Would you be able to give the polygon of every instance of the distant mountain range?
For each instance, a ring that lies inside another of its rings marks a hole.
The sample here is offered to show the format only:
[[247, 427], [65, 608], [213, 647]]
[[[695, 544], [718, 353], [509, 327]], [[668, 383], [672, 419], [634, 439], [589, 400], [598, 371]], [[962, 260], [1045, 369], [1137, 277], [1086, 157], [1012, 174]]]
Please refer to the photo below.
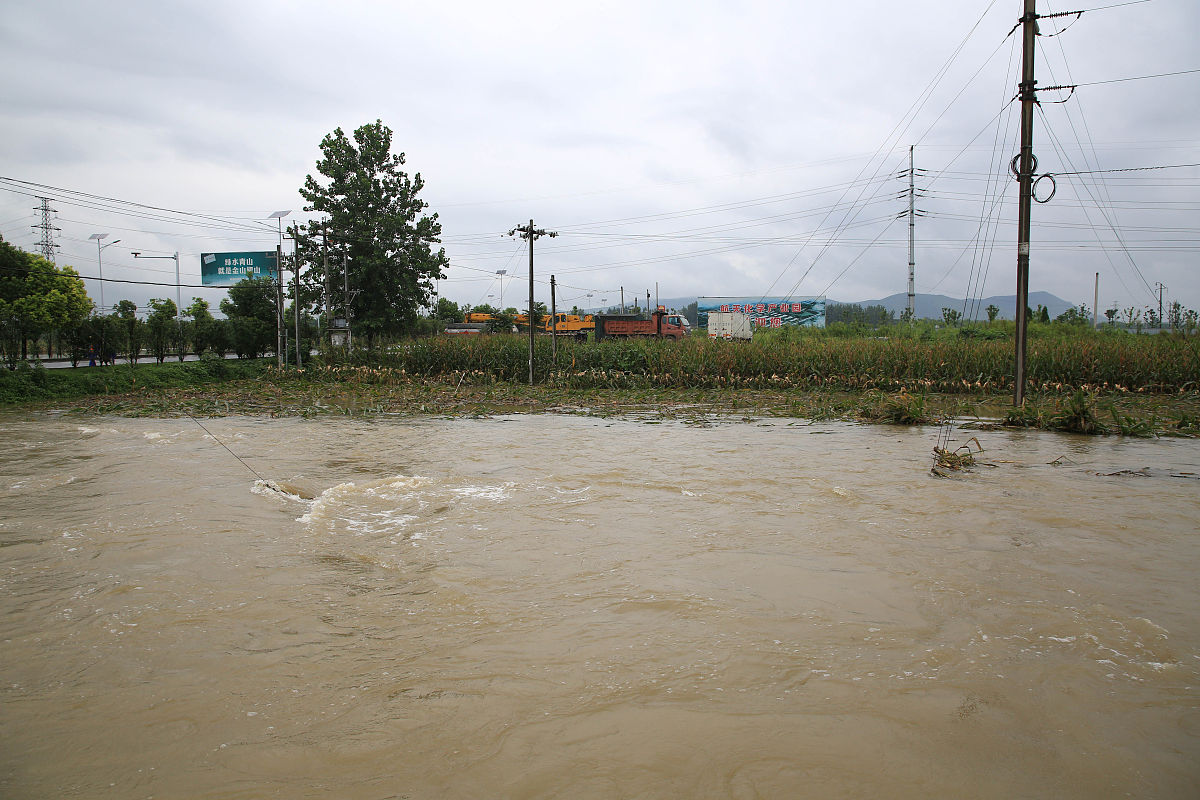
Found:
[[[942, 308], [951, 308], [962, 313], [964, 308], [964, 299], [939, 294], [916, 294], [915, 299], [915, 313], [918, 318], [942, 319]], [[986, 307], [993, 305], [1000, 309], [998, 319], [1015, 319], [1016, 295], [984, 297], [976, 303], [968, 304], [965, 315], [968, 319], [977, 314], [978, 319], [986, 320]], [[881, 299], [850, 301], [828, 298], [828, 302], [859, 305], [863, 307], [872, 306], [882, 306], [888, 309], [898, 320], [907, 307], [907, 293], [897, 293]], [[1046, 306], [1051, 319], [1078, 305], [1046, 292], [1039, 291], [1029, 293], [1029, 307], [1036, 310], [1039, 305]], [[667, 308], [682, 309], [698, 299], [694, 297], [664, 298], [658, 301]]]
[[[942, 308], [951, 308], [961, 313], [964, 309], [964, 299], [944, 295], [932, 294], [916, 294], [915, 299], [915, 314], [917, 318], [942, 319]], [[994, 304], [999, 310], [999, 319], [1015, 319], [1016, 299], [1015, 295], [984, 297], [976, 303], [968, 303], [964, 317], [986, 320], [986, 307]], [[1028, 307], [1036, 310], [1039, 305], [1046, 306], [1051, 320], [1069, 309], [1077, 306], [1050, 293], [1040, 291], [1029, 293]], [[853, 302], [863, 308], [870, 305], [883, 306], [893, 313], [898, 320], [907, 307], [908, 297], [906, 293], [898, 293], [881, 299]], [[831, 299], [830, 302], [843, 302]]]

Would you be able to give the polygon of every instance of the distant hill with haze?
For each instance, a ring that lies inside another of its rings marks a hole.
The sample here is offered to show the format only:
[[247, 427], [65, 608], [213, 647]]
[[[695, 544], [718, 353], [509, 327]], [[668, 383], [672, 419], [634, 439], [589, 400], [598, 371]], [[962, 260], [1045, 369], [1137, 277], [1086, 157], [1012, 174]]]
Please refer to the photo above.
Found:
[[[964, 299], [939, 294], [917, 294], [915, 298], [915, 310], [917, 318], [942, 319], [942, 308], [951, 308], [962, 313], [964, 309]], [[1015, 295], [984, 297], [976, 303], [968, 303], [964, 317], [970, 318], [975, 314], [979, 320], [986, 320], [986, 308], [993, 304], [1000, 309], [998, 318], [1011, 320], [1015, 318]], [[882, 306], [893, 312], [897, 320], [907, 307], [907, 293], [897, 293], [884, 298], [868, 300], [845, 301], [835, 298], [827, 298], [828, 302], [850, 304], [862, 306]], [[1039, 305], [1046, 306], [1051, 319], [1077, 305], [1047, 292], [1029, 292], [1029, 307], [1036, 310]], [[658, 302], [670, 309], [682, 309], [698, 298], [692, 297], [664, 298]]]
[[[916, 294], [915, 299], [915, 313], [917, 318], [942, 319], [942, 308], [951, 308], [963, 313], [965, 300], [944, 295], [932, 294]], [[1015, 319], [1016, 295], [984, 297], [976, 303], [968, 303], [964, 317], [986, 320], [986, 307], [993, 305], [1000, 309], [999, 319]], [[1051, 320], [1070, 308], [1079, 307], [1048, 292], [1029, 292], [1029, 307], [1036, 310], [1039, 305], [1046, 306]], [[876, 305], [883, 306], [894, 313], [898, 320], [907, 307], [907, 293], [897, 293], [881, 299], [852, 302], [861, 306]], [[830, 302], [845, 302], [831, 299]]]

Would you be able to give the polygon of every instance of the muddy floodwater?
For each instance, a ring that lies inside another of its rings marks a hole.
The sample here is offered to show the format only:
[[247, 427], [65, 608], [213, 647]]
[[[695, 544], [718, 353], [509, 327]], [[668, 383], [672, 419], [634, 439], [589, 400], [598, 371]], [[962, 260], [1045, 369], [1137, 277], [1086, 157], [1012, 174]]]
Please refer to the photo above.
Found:
[[708, 425], [555, 415], [459, 419], [204, 419], [140, 419], [8, 413], [0, 423], [0, 796], [7, 798], [950, 798], [1196, 798], [1200, 793], [1200, 451], [1197, 441], [1077, 437], [1043, 432], [953, 432], [953, 445], [978, 435], [986, 465], [946, 479], [929, 475], [938, 429], [749, 419]]

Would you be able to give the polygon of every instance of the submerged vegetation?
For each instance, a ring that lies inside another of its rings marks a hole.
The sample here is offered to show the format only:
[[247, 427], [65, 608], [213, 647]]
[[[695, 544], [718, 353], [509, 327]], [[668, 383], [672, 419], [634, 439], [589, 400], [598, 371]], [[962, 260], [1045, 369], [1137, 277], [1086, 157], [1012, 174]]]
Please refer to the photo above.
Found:
[[934, 476], [947, 477], [954, 472], [968, 470], [976, 465], [976, 455], [983, 452], [983, 448], [977, 437], [973, 437], [964, 444], [952, 449], [947, 444], [945, 447], [937, 446], [933, 449], [934, 462], [931, 471]]
[[679, 343], [653, 341], [559, 342], [555, 359], [548, 339], [536, 342], [534, 387], [528, 386], [528, 340], [520, 336], [439, 337], [411, 340], [370, 352], [324, 354], [301, 369], [275, 367], [273, 361], [206, 358], [197, 362], [48, 370], [35, 366], [0, 372], [0, 405], [48, 403], [88, 412], [128, 414], [482, 414], [547, 410], [599, 414], [638, 411], [691, 420], [708, 414], [773, 415], [812, 419], [849, 419], [899, 425], [922, 425], [963, 418], [982, 424], [1138, 436], [1200, 434], [1200, 359], [1192, 336], [1083, 335], [1030, 341], [1027, 403], [1011, 408], [1011, 343], [980, 337], [846, 337], [820, 332], [785, 333], [744, 343], [712, 341], [697, 336]]

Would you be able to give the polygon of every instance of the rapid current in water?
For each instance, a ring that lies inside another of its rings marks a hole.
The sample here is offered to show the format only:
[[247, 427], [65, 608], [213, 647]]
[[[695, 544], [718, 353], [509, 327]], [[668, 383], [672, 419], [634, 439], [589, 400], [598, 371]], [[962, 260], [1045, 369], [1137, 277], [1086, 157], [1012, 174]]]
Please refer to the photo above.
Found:
[[[981, 465], [946, 479], [929, 474], [938, 431], [775, 419], [705, 424], [547, 415], [479, 419], [381, 418], [374, 421], [230, 418], [195, 421], [5, 414], [0, 423], [0, 796], [7, 798], [457, 798], [1200, 797], [1200, 446], [1194, 441], [1087, 438], [1037, 432], [955, 432], [952, 445], [978, 435]], [[261, 483], [233, 454], [280, 490]]]

